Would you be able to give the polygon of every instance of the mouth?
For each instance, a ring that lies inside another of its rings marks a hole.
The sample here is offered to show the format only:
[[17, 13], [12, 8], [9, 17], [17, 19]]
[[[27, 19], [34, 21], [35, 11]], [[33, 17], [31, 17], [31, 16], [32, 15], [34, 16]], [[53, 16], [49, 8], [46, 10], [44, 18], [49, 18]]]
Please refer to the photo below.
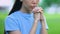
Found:
[[33, 8], [37, 7], [37, 4], [31, 4], [31, 8], [33, 9]]
[[33, 9], [37, 6], [31, 6], [31, 9]]

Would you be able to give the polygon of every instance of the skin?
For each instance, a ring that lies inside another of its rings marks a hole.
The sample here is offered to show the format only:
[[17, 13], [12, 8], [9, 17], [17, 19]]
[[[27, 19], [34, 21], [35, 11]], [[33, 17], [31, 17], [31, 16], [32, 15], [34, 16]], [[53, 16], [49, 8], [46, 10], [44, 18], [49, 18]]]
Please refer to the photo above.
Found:
[[39, 0], [22, 0], [23, 4], [21, 10], [22, 11], [26, 13], [31, 13], [31, 12], [33, 9], [34, 8], [37, 6]]
[[[37, 8], [37, 3], [38, 5], [39, 0], [22, 0], [23, 4], [22, 3], [22, 8], [19, 10], [22, 11], [24, 13], [28, 13], [28, 14], [32, 12], [33, 10], [34, 16], [34, 23], [31, 29], [29, 34], [36, 34], [37, 24], [38, 26], [38, 22], [40, 19], [42, 26], [41, 33], [39, 34], [47, 34], [46, 27], [45, 29], [45, 24], [43, 16], [43, 10], [42, 12], [43, 9], [41, 7]], [[22, 34], [21, 31], [17, 30], [16, 31], [12, 31], [8, 33], [10, 34]]]

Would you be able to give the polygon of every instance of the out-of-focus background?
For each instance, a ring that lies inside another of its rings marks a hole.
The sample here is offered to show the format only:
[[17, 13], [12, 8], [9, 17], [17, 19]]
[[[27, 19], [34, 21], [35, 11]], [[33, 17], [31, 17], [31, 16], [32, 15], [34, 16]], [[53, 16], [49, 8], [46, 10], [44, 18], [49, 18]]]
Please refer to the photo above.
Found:
[[[44, 10], [44, 14], [46, 17], [47, 22], [49, 29], [48, 30], [48, 34], [60, 34], [60, 0], [40, 0], [38, 6], [42, 7]], [[7, 16], [13, 5], [15, 0], [0, 0], [0, 34], [4, 34], [4, 21]]]

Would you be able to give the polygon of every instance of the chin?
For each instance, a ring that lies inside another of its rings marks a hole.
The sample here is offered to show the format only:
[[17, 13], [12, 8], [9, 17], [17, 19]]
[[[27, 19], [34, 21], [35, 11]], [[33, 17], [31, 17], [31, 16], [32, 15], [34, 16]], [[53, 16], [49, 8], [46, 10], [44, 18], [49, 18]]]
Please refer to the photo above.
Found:
[[33, 9], [30, 9], [31, 12]]
[[35, 8], [31, 8], [30, 11], [31, 11]]

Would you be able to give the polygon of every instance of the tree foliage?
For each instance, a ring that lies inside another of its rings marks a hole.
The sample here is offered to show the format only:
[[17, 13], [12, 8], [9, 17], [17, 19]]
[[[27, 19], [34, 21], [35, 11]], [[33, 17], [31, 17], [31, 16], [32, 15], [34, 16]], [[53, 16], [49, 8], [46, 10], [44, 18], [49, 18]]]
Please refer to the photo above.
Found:
[[40, 4], [38, 5], [44, 8], [51, 6], [51, 4], [58, 4], [56, 5], [60, 6], [60, 0], [43, 0], [42, 4]]

